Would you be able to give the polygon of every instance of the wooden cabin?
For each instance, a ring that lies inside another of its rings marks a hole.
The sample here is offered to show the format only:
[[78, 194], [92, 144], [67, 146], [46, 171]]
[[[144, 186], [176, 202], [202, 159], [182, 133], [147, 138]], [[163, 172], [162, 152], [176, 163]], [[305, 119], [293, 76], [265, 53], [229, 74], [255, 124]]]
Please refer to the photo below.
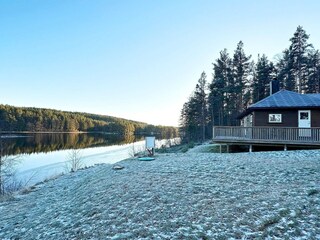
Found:
[[213, 134], [213, 141], [234, 144], [250, 144], [250, 149], [252, 149], [252, 145], [283, 145], [286, 150], [287, 145], [306, 146], [320, 146], [320, 94], [301, 94], [286, 90], [281, 90], [269, 96], [250, 106], [240, 114], [241, 126], [235, 127], [229, 127], [225, 126], [214, 127]]

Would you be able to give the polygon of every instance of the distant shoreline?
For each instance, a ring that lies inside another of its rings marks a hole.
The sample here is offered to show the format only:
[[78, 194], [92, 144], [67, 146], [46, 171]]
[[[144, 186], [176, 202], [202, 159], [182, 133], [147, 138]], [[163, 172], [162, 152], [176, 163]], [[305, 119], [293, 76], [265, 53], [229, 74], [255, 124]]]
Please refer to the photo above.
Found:
[[[85, 134], [96, 133], [112, 135], [123, 135], [123, 133], [113, 132], [94, 131], [71, 131], [73, 132], [66, 131], [56, 132], [58, 131], [53, 132], [49, 131], [1, 131], [0, 129], [0, 136], [3, 134], [70, 134], [80, 134], [87, 133]], [[146, 132], [142, 133], [132, 133], [132, 135], [159, 135], [162, 133], [149, 133]]]

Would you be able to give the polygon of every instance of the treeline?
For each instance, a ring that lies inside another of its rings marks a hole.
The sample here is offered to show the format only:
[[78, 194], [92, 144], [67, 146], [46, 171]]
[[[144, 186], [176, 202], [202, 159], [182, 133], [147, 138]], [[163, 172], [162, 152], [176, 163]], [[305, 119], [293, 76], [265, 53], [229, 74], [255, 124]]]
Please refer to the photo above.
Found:
[[108, 116], [93, 114], [74, 112], [70, 112], [39, 108], [17, 107], [0, 104], [0, 130], [9, 132], [13, 131], [22, 132], [104, 132], [128, 135], [135, 134], [148, 134], [161, 135], [161, 137], [166, 138], [176, 137], [179, 131], [174, 127], [149, 125], [145, 123]]
[[99, 134], [95, 133], [89, 134], [76, 133], [64, 134], [57, 133], [45, 134], [34, 133], [30, 134], [29, 133], [16, 138], [8, 138], [2, 139], [2, 156], [11, 155], [29, 154], [34, 153], [45, 152], [50, 152], [58, 150], [75, 149], [80, 149], [96, 147], [127, 144], [137, 141], [144, 140], [143, 136], [127, 135], [121, 136], [114, 134]]
[[230, 126], [239, 125], [238, 115], [251, 104], [256, 102], [268, 96], [270, 91], [269, 82], [274, 79], [279, 80], [280, 88], [301, 93], [320, 93], [320, 52], [313, 47], [313, 45], [308, 42], [309, 36], [301, 26], [298, 26], [292, 38], [290, 38], [290, 46], [278, 55], [277, 59], [273, 62], [264, 54], [259, 54], [256, 62], [251, 59], [251, 55], [247, 55], [244, 50], [244, 45], [241, 40], [237, 45], [232, 57], [226, 49], [222, 50], [218, 59], [213, 62], [213, 77], [210, 83], [207, 82], [207, 76], [205, 72], [202, 73], [196, 85], [195, 89], [181, 110], [180, 125], [180, 129], [185, 140], [190, 141], [197, 141], [212, 137], [212, 126], [228, 125]]

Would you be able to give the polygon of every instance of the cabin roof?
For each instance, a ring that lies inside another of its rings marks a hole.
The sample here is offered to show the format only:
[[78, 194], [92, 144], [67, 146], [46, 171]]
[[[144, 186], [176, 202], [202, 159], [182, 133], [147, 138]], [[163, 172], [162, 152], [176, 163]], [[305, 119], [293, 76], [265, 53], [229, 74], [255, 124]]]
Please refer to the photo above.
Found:
[[320, 94], [301, 94], [294, 92], [286, 90], [280, 90], [274, 94], [263, 99], [254, 104], [250, 105], [245, 111], [240, 114], [238, 118], [242, 118], [249, 114], [255, 110], [262, 109], [280, 109], [295, 108], [293, 109], [300, 108], [320, 108]]
[[303, 107], [316, 106], [320, 107], [320, 94], [301, 94], [294, 92], [286, 90], [280, 90], [280, 91], [259, 101], [256, 103], [248, 107], [251, 108], [280, 108]]

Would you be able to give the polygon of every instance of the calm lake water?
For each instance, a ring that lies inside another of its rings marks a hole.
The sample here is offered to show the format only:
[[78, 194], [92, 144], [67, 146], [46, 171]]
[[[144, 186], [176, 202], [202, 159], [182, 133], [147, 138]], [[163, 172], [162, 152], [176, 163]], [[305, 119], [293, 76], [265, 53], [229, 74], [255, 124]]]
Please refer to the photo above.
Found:
[[[79, 150], [79, 154], [82, 166], [91, 166], [100, 163], [107, 163], [112, 164], [132, 156], [135, 152], [143, 151], [145, 146], [144, 137], [138, 136], [123, 136], [106, 134], [76, 133], [51, 133], [49, 134], [32, 134], [4, 135], [1, 137], [3, 153], [7, 162], [11, 162], [15, 172], [15, 177], [20, 181], [26, 182], [31, 185], [69, 170], [70, 166], [70, 154], [74, 153], [76, 148]], [[165, 144], [166, 140], [156, 140], [156, 147], [160, 147], [161, 145]]]

